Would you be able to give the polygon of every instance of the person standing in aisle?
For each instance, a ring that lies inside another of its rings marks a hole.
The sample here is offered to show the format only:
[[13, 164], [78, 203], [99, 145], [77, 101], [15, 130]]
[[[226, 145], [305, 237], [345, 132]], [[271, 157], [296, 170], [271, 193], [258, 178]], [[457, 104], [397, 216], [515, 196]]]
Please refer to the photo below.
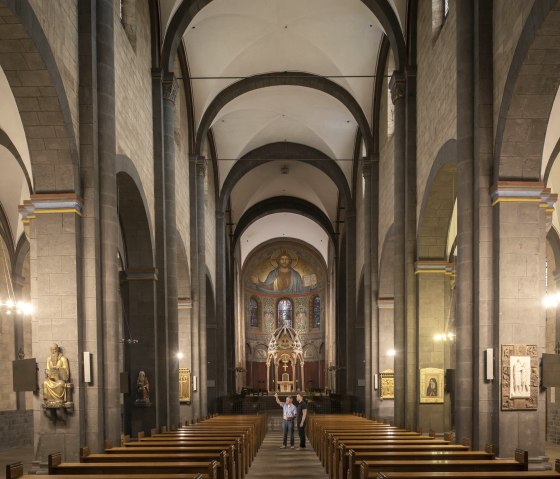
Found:
[[290, 434], [290, 446], [293, 450], [294, 446], [294, 421], [296, 417], [297, 412], [297, 408], [292, 402], [292, 396], [287, 396], [285, 402], [281, 402], [278, 397], [278, 393], [275, 394], [276, 403], [283, 409], [283, 444], [281, 448], [287, 448], [287, 439], [288, 431]]
[[305, 431], [307, 412], [307, 404], [304, 399], [301, 393], [298, 393], [296, 397], [297, 403], [297, 408], [296, 421], [298, 429], [299, 439], [299, 447], [296, 449], [298, 450], [306, 448], [306, 438]]

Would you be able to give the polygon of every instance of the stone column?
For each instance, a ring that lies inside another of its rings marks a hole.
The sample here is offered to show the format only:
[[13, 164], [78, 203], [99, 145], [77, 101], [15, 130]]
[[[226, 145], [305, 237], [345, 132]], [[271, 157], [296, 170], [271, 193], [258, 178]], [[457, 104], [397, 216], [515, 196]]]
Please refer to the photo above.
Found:
[[456, 24], [457, 32], [456, 38], [457, 66], [457, 179], [457, 273], [457, 308], [456, 331], [457, 338], [456, 349], [455, 423], [457, 439], [473, 438], [473, 284], [473, 162], [474, 146], [473, 142], [474, 118], [474, 79], [473, 74], [474, 56], [474, 2], [457, 2]]
[[97, 97], [98, 119], [98, 137], [100, 212], [101, 271], [103, 333], [103, 370], [104, 400], [103, 404], [105, 439], [111, 439], [115, 444], [119, 441], [121, 429], [119, 359], [119, 338], [121, 337], [119, 325], [119, 304], [118, 291], [119, 287], [117, 258], [118, 244], [118, 228], [117, 195], [115, 161], [116, 152], [115, 87], [114, 4], [113, 0], [100, 0], [96, 2], [97, 33]]
[[[35, 465], [46, 465], [47, 455], [55, 451], [62, 452], [64, 461], [77, 461], [79, 457], [79, 448], [84, 439], [85, 408], [83, 397], [81, 377], [83, 323], [81, 319], [81, 293], [80, 220], [82, 201], [76, 194], [34, 194], [20, 209], [30, 244], [31, 299], [34, 309], [32, 320], [32, 356], [37, 358], [39, 393], [33, 396], [33, 412], [35, 455]], [[64, 356], [68, 359], [74, 404], [73, 409], [43, 409], [43, 383], [45, 379], [46, 362], [52, 343], [56, 343]], [[117, 418], [117, 428], [121, 424]]]
[[[373, 371], [378, 374], [388, 370], [394, 371], [394, 357], [388, 353], [394, 348], [394, 302], [392, 298], [380, 298], [377, 300], [378, 320], [378, 360], [378, 368]], [[382, 400], [379, 398], [380, 394], [381, 381], [378, 375], [378, 390], [376, 396], [379, 404], [376, 413], [377, 417], [385, 419], [391, 419], [394, 415], [394, 400]]]
[[[191, 369], [191, 375], [193, 368], [192, 347], [191, 345], [193, 340], [192, 333], [192, 300], [188, 298], [178, 300], [178, 325], [179, 331], [178, 346], [179, 350], [184, 354], [183, 358], [179, 363], [179, 367]], [[192, 421], [194, 418], [193, 396], [191, 383], [191, 399], [190, 404], [180, 403], [180, 420], [183, 424], [187, 420]]]
[[356, 212], [352, 204], [347, 207], [345, 222], [346, 244], [346, 315], [345, 319], [346, 325], [346, 394], [355, 396], [357, 383], [356, 372], [357, 366], [354, 346], [356, 338], [356, 232]]
[[371, 416], [375, 417], [379, 417], [381, 403], [378, 394], [374, 392], [373, 375], [379, 373], [379, 361], [380, 345], [385, 343], [380, 342], [379, 311], [376, 302], [379, 291], [379, 276], [378, 239], [379, 235], [378, 231], [379, 219], [379, 195], [373, 194], [374, 189], [379, 187], [379, 160], [376, 156], [372, 162], [371, 169], [371, 190], [370, 188], [371, 205], [370, 238], [371, 264], [370, 273], [371, 283], [369, 299], [370, 304], [371, 324], [370, 342], [371, 352], [370, 356], [371, 362], [370, 380], [371, 402]]
[[206, 160], [204, 157], [196, 157], [196, 213], [197, 225], [196, 229], [197, 245], [196, 251], [198, 268], [198, 305], [199, 309], [198, 326], [199, 350], [199, 376], [200, 412], [202, 417], [206, 416], [208, 411], [207, 398], [207, 375], [206, 314], [206, 271], [205, 248], [206, 239], [205, 222], [205, 179], [207, 171]]
[[394, 359], [395, 371], [395, 384], [394, 417], [395, 424], [402, 427], [406, 425], [406, 392], [405, 388], [406, 378], [406, 358], [405, 323], [405, 235], [406, 217], [405, 194], [406, 180], [405, 155], [406, 151], [405, 118], [405, 80], [402, 72], [395, 71], [390, 79], [389, 86], [394, 107], [394, 221], [393, 225], [394, 231], [394, 342], [396, 354]]
[[[227, 259], [226, 248], [226, 233], [225, 216], [224, 212], [218, 210], [219, 206], [217, 204], [216, 214], [216, 290], [216, 300], [217, 348], [218, 352], [217, 357], [218, 362], [217, 369], [217, 398], [227, 395], [227, 383], [228, 359], [233, 337], [227, 334], [227, 311], [226, 288], [227, 270], [226, 263]], [[237, 363], [233, 362], [230, 367]]]
[[177, 290], [177, 271], [176, 267], [177, 249], [175, 178], [175, 101], [179, 86], [173, 73], [166, 73], [163, 78], [163, 134], [164, 168], [165, 228], [166, 296], [166, 309], [167, 339], [166, 350], [160, 353], [160, 360], [163, 352], [168, 363], [167, 370], [167, 404], [168, 410], [167, 425], [177, 425], [180, 419], [179, 410], [179, 388], [178, 361], [175, 355], [178, 351], [178, 314], [177, 303], [178, 299]]
[[[452, 273], [451, 266], [446, 260], [420, 260], [416, 262], [416, 270], [418, 285], [418, 320], [419, 342], [418, 368], [435, 368], [442, 369], [445, 373], [445, 347], [446, 343], [443, 339], [438, 341], [434, 339], [436, 335], [449, 332], [446, 330], [448, 309], [449, 283], [448, 276]], [[439, 433], [444, 433], [445, 417], [445, 408], [443, 404], [419, 404], [418, 419], [418, 426], [425, 431], [434, 430]], [[438, 388], [443, 388], [444, 384], [438, 384]]]
[[[546, 235], [555, 198], [541, 182], [521, 181], [499, 181], [492, 189], [495, 229], [494, 233], [495, 265], [498, 280], [495, 286], [495, 316], [500, 319], [496, 325], [496, 339], [494, 350], [497, 357], [496, 377], [501, 378], [504, 365], [500, 359], [503, 345], [537, 345], [539, 358], [545, 348], [546, 315], [543, 301], [545, 290]], [[528, 450], [529, 456], [534, 458], [544, 455], [545, 435], [546, 393], [537, 385], [534, 401], [535, 410], [503, 410], [509, 399], [500, 392], [500, 409], [498, 413], [498, 431], [497, 444], [499, 457], [512, 457], [516, 448]], [[538, 374], [538, 365], [534, 373]], [[504, 382], [500, 380], [502, 388]]]
[[364, 157], [362, 167], [362, 173], [364, 180], [363, 218], [364, 224], [364, 327], [365, 369], [364, 367], [365, 383], [365, 414], [367, 418], [371, 417], [372, 394], [372, 324], [371, 320], [372, 316], [372, 262], [371, 247], [372, 237], [371, 232], [372, 218], [371, 214], [372, 196], [372, 166], [370, 161]]

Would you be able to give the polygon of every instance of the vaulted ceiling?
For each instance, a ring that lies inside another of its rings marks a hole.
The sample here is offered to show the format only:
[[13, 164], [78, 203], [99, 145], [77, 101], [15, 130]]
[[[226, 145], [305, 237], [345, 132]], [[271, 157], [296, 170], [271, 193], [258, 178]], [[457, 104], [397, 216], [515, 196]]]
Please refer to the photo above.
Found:
[[[317, 207], [333, 224], [337, 219], [337, 207], [341, 190], [332, 178], [334, 173], [344, 179], [347, 189], [351, 189], [358, 130], [371, 136], [374, 80], [380, 44], [384, 34], [383, 23], [372, 13], [380, 8], [396, 19], [396, 29], [405, 24], [407, 0], [199, 0], [160, 0], [162, 32], [182, 15], [192, 15], [181, 34], [189, 66], [196, 128], [210, 126], [216, 147], [219, 184], [221, 189], [235, 164], [247, 155], [268, 145], [285, 142], [311, 148], [323, 157], [320, 161], [334, 163], [331, 176], [310, 164], [295, 160], [293, 155], [279, 156], [246, 172], [234, 185], [230, 194], [232, 221], [237, 224], [250, 207], [269, 198], [280, 196], [304, 200]], [[324, 82], [318, 89], [310, 82], [296, 80], [260, 82], [259, 87], [235, 92], [236, 84], [246, 78], [264, 74], [293, 77], [312, 74]], [[308, 241], [316, 232], [311, 219], [304, 218], [290, 235]], [[271, 219], [261, 218], [245, 231], [239, 241], [248, 245], [254, 243], [256, 227], [270, 229]], [[215, 104], [229, 87], [227, 99], [215, 108]], [[296, 159], [306, 160], [302, 152]], [[209, 125], [204, 124], [210, 111]], [[184, 2], [190, 2], [188, 13]]]

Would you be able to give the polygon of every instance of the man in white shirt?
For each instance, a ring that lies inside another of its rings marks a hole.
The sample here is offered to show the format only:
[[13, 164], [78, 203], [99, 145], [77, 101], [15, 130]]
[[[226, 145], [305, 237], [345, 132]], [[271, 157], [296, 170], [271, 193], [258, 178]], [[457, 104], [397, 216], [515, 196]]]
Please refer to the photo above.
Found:
[[290, 446], [293, 450], [294, 446], [294, 422], [297, 414], [297, 410], [296, 406], [292, 402], [292, 396], [287, 396], [285, 402], [281, 402], [278, 397], [278, 393], [275, 393], [276, 402], [283, 410], [283, 444], [281, 448], [287, 448], [287, 439], [288, 431], [290, 434]]

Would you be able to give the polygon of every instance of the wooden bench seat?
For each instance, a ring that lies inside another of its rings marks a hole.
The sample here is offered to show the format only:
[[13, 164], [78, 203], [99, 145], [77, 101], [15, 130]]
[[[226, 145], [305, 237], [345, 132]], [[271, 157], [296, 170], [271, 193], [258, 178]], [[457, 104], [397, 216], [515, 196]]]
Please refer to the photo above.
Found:
[[80, 448], [80, 462], [87, 463], [129, 462], [210, 462], [214, 460], [219, 462], [220, 466], [218, 470], [218, 475], [219, 479], [237, 479], [235, 470], [231, 461], [228, 461], [229, 458], [226, 449], [219, 452], [175, 453], [169, 453], [168, 451], [156, 453], [144, 453], [140, 454], [136, 453], [131, 454], [127, 453], [123, 454], [91, 454], [88, 447]]
[[97, 474], [102, 475], [127, 474], [206, 474], [209, 479], [219, 479], [218, 470], [220, 465], [217, 461], [205, 462], [143, 462], [89, 463], [62, 463], [61, 453], [56, 453], [48, 456], [48, 470], [50, 475], [88, 475]]
[[553, 471], [481, 471], [466, 471], [456, 472], [435, 471], [431, 472], [382, 472], [377, 474], [376, 479], [437, 479], [452, 478], [473, 479], [516, 478], [531, 478], [535, 479], [560, 478], [560, 473]]

